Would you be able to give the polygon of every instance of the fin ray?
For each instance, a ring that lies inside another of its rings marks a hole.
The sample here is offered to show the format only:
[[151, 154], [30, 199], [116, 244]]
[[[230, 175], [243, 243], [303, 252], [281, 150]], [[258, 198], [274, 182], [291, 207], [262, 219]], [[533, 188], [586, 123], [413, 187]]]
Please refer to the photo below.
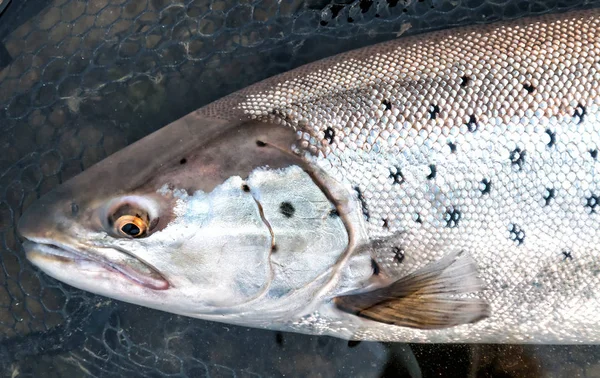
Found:
[[481, 299], [472, 296], [483, 289], [483, 283], [477, 276], [477, 268], [473, 259], [461, 251], [451, 253], [413, 273], [399, 279], [388, 286], [367, 292], [336, 297], [333, 301], [339, 309], [374, 321], [401, 326], [424, 329], [436, 329], [477, 322], [489, 316], [489, 305]]

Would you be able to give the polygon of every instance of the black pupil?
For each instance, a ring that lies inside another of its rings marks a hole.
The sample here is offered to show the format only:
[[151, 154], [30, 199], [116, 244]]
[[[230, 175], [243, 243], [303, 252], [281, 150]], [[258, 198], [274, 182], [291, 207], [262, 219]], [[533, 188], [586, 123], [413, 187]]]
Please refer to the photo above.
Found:
[[129, 235], [132, 236], [137, 236], [140, 232], [140, 231], [139, 227], [132, 223], [126, 223], [121, 229], [124, 233]]

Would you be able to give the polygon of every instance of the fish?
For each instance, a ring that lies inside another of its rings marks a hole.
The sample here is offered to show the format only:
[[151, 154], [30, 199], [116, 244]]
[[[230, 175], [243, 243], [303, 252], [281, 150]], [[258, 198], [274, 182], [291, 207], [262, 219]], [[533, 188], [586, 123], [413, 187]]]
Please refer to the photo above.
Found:
[[597, 344], [600, 340], [600, 163], [597, 156], [600, 145], [600, 10], [589, 9], [446, 29], [405, 36], [318, 60], [256, 83], [209, 103], [113, 154], [39, 198], [24, 211], [17, 226], [28, 261], [49, 276], [81, 290], [170, 313], [229, 324], [353, 340], [425, 343]]

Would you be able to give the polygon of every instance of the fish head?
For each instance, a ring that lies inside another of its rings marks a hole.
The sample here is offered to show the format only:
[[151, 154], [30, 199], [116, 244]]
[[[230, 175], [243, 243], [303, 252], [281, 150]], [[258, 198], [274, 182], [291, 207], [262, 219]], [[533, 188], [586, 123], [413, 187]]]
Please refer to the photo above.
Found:
[[[347, 246], [348, 236], [342, 220], [335, 216], [335, 206], [304, 166], [302, 160], [290, 150], [296, 139], [294, 129], [262, 123], [246, 123], [204, 118], [192, 113], [114, 154], [61, 185], [32, 204], [19, 219], [18, 231], [26, 239], [24, 246], [28, 260], [50, 276], [78, 288], [120, 300], [170, 312], [200, 317], [218, 314], [220, 320], [246, 312], [250, 303], [263, 302], [291, 296], [327, 273]], [[261, 310], [261, 306], [251, 306], [255, 312]]]

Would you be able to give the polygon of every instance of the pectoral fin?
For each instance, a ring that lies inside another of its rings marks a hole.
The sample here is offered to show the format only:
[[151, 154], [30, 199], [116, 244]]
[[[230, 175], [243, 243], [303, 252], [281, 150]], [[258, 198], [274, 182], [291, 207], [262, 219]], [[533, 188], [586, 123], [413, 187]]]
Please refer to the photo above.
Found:
[[460, 251], [448, 255], [436, 262], [432, 263], [417, 271], [400, 279], [385, 287], [362, 293], [335, 297], [334, 302], [340, 310], [362, 317], [387, 324], [423, 329], [440, 329], [463, 324], [474, 323], [489, 316], [489, 306], [485, 301], [472, 295], [483, 289], [483, 283], [477, 276], [477, 268], [475, 262], [468, 256]]

